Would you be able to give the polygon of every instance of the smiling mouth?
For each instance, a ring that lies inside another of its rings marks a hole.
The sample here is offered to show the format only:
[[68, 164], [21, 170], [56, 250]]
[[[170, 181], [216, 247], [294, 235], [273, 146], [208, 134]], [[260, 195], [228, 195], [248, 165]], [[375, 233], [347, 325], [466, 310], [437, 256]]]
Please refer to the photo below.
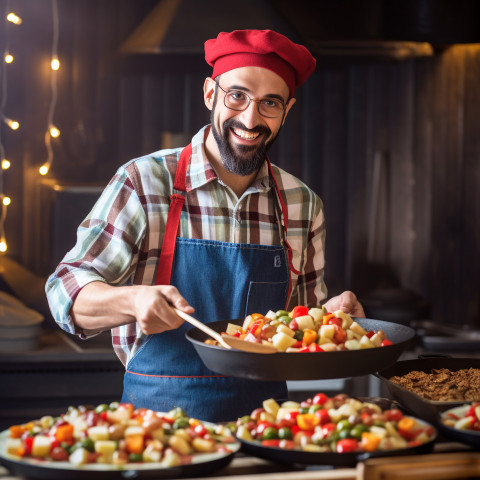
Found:
[[246, 131], [242, 129], [236, 128], [232, 128], [233, 133], [238, 137], [245, 140], [253, 140], [257, 138], [260, 134], [259, 132], [252, 132]]

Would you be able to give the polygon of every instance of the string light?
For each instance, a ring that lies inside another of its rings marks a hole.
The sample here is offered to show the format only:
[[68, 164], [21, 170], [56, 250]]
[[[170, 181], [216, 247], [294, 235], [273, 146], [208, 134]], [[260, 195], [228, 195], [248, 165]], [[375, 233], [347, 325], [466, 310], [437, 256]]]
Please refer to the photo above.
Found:
[[[7, 99], [7, 69], [5, 65], [1, 70], [0, 97], [0, 157], [1, 161], [0, 178], [0, 206], [1, 210], [0, 217], [0, 253], [2, 254], [6, 252], [8, 248], [6, 237], [5, 226], [8, 206], [11, 204], [11, 198], [4, 194], [4, 171], [10, 169], [11, 163], [6, 157], [4, 146], [2, 142], [2, 126], [4, 122], [11, 130], [17, 130], [20, 126], [18, 121], [11, 119], [4, 115]], [[21, 25], [22, 19], [14, 13], [9, 11], [8, 0], [7, 1], [6, 10], [7, 14], [5, 16], [6, 23], [4, 31], [8, 33], [8, 23], [15, 25]], [[3, 55], [4, 61], [7, 66], [14, 61], [14, 56], [9, 52], [8, 35], [6, 35], [5, 48]]]
[[60, 62], [58, 58], [54, 57], [56, 58], [52, 58], [51, 63], [51, 68], [54, 72], [55, 71], [59, 70], [60, 66]]
[[45, 144], [47, 152], [47, 161], [39, 168], [39, 172], [41, 175], [45, 175], [49, 172], [54, 156], [51, 141], [52, 138], [58, 138], [60, 134], [60, 130], [54, 125], [53, 120], [58, 94], [57, 89], [57, 73], [60, 67], [60, 63], [57, 52], [58, 48], [59, 30], [59, 26], [58, 7], [57, 0], [52, 0], [53, 30], [53, 34], [51, 60], [51, 67], [52, 71], [51, 78], [51, 100], [48, 113], [47, 122], [48, 127], [45, 136]]
[[51, 125], [49, 131], [52, 138], [57, 138], [59, 137], [61, 132], [60, 131], [58, 128], [53, 125]]
[[11, 118], [4, 117], [3, 119], [10, 129], [15, 130], [19, 129], [20, 125], [18, 121], [10, 119]]
[[22, 19], [14, 13], [13, 12], [9, 12], [6, 17], [7, 21], [8, 21], [16, 25], [20, 25], [22, 23]]

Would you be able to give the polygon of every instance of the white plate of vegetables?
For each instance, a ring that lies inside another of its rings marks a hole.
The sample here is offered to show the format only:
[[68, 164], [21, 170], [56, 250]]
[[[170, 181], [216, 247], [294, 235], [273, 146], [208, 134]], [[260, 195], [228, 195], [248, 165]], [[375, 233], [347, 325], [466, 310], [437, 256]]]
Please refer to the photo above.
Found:
[[0, 461], [15, 474], [36, 478], [57, 478], [82, 479], [92, 475], [99, 479], [127, 478], [132, 475], [136, 478], [166, 478], [206, 474], [226, 466], [241, 446], [227, 427], [191, 418], [179, 408], [164, 413], [142, 408], [136, 410], [131, 404], [114, 402], [108, 405], [70, 407], [67, 412], [57, 417], [47, 416], [19, 425], [14, 425], [0, 434]]

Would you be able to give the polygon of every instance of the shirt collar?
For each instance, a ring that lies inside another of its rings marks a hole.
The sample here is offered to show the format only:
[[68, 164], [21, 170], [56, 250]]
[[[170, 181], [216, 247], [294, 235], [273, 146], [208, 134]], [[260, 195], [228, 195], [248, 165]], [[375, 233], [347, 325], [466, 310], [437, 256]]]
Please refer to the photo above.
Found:
[[[186, 186], [188, 191], [198, 188], [218, 178], [216, 173], [206, 156], [204, 145], [207, 130], [210, 126], [206, 124], [192, 139], [192, 154], [190, 164], [187, 170]], [[249, 189], [254, 189], [259, 192], [268, 192], [272, 186], [267, 162], [264, 162], [261, 167]]]

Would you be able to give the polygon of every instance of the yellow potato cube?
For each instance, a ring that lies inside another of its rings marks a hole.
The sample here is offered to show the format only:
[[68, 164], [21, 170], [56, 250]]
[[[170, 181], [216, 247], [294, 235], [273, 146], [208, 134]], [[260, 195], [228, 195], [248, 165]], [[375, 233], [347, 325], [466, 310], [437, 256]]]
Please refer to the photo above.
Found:
[[294, 330], [290, 329], [289, 327], [282, 323], [280, 323], [277, 328], [277, 333], [280, 332], [284, 333], [289, 336], [292, 337], [293, 337], [295, 333]]
[[191, 452], [191, 448], [188, 442], [183, 438], [175, 434], [171, 437], [168, 441], [169, 446], [171, 447], [177, 452], [181, 455], [187, 455]]
[[35, 436], [33, 441], [32, 448], [32, 456], [37, 457], [43, 458], [48, 456], [50, 452], [51, 446], [51, 439], [44, 435], [39, 434]]
[[335, 333], [335, 326], [330, 324], [326, 324], [328, 325], [321, 325], [319, 332], [320, 339], [321, 338], [327, 338], [331, 340], [333, 337]]
[[275, 347], [281, 352], [284, 352], [296, 342], [296, 340], [288, 335], [282, 332], [277, 332], [272, 338], [272, 342]]
[[112, 440], [98, 440], [94, 442], [95, 453], [100, 453], [106, 455], [112, 455], [114, 451], [115, 451], [118, 443]]
[[229, 335], [234, 335], [237, 331], [242, 329], [242, 327], [241, 326], [230, 323], [228, 323], [225, 333], [226, 333]]
[[375, 348], [375, 346], [370, 339], [365, 334], [360, 340], [360, 345], [361, 349]]
[[108, 426], [104, 425], [96, 425], [98, 426], [93, 426], [89, 428], [88, 427], [87, 433], [88, 437], [94, 442], [102, 440], [108, 440], [109, 438], [109, 433]]
[[360, 335], [364, 335], [368, 332], [364, 329], [355, 321], [348, 327], [355, 333]]
[[278, 403], [272, 398], [271, 398], [264, 401], [263, 402], [263, 407], [265, 411], [269, 413], [275, 417], [277, 416], [277, 413], [280, 407]]
[[298, 326], [300, 330], [310, 329], [314, 330], [315, 326], [313, 318], [309, 315], [303, 315], [305, 316], [300, 316], [295, 319], [297, 322]]
[[6, 445], [6, 453], [10, 455], [19, 455], [19, 454], [23, 449], [23, 444], [21, 438], [7, 438]]
[[206, 439], [199, 437], [197, 437], [193, 439], [192, 443], [192, 447], [193, 447], [195, 451], [202, 452], [211, 452], [213, 451], [215, 447], [215, 442], [212, 440]]
[[313, 318], [314, 322], [322, 322], [323, 320], [324, 311], [320, 308], [319, 308], [313, 307], [315, 308], [311, 308], [308, 313]]

